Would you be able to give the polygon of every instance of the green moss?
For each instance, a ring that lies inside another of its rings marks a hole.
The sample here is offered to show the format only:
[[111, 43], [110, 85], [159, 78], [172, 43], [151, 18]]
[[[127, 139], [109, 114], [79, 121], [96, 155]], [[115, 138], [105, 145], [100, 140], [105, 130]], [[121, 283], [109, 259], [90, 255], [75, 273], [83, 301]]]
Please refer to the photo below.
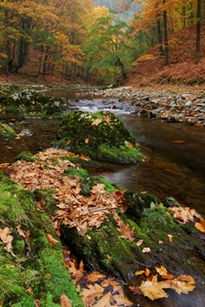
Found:
[[38, 159], [34, 157], [33, 157], [32, 153], [24, 151], [25, 152], [22, 152], [18, 155], [15, 157], [13, 161], [24, 160], [28, 162], [34, 162], [40, 160]]
[[13, 128], [11, 128], [8, 124], [0, 122], [0, 137], [7, 138], [14, 138], [16, 135], [16, 133]]
[[[113, 114], [109, 112], [98, 112], [94, 114], [90, 113], [90, 112], [74, 111], [65, 116], [63, 120], [61, 121], [55, 144], [62, 147], [65, 147], [77, 153], [83, 153], [95, 159], [125, 164], [130, 164], [142, 160], [143, 156], [137, 143], [131, 134], [124, 125], [122, 121]], [[92, 123], [97, 119], [101, 119], [103, 121], [96, 125]], [[70, 142], [69, 146], [67, 145], [69, 140]]]
[[[1, 284], [0, 291], [0, 296], [4, 306], [35, 306], [34, 300], [39, 299], [42, 306], [59, 306], [60, 295], [65, 294], [73, 300], [73, 306], [83, 306], [81, 299], [79, 298], [72, 282], [69, 274], [63, 263], [62, 248], [59, 240], [56, 236], [49, 218], [46, 214], [36, 211], [35, 206], [34, 198], [33, 194], [25, 190], [20, 186], [14, 183], [6, 176], [0, 173], [0, 228], [10, 227], [9, 228], [13, 237], [12, 246], [15, 257], [5, 250], [3, 244], [0, 245], [0, 280]], [[19, 234], [17, 228], [18, 224], [22, 230], [31, 232], [27, 243]], [[51, 245], [45, 236], [50, 233], [59, 242], [55, 245]], [[25, 292], [28, 289], [33, 289], [30, 295]], [[49, 191], [43, 193], [49, 196]], [[49, 210], [53, 205], [49, 204]]]
[[[177, 222], [167, 208], [162, 205], [153, 195], [140, 193], [127, 192], [126, 197], [128, 205], [128, 209], [125, 214], [118, 212], [124, 223], [128, 225], [134, 230], [135, 238], [133, 242], [123, 238], [117, 227], [116, 223], [110, 214], [98, 230], [94, 228], [82, 237], [77, 234], [77, 231], [66, 228], [66, 226], [62, 226], [62, 232], [65, 242], [75, 250], [78, 255], [84, 259], [85, 263], [93, 269], [98, 269], [127, 281], [130, 277], [134, 276], [134, 272], [145, 267], [151, 268], [158, 264], [164, 265], [171, 272], [178, 274], [189, 274], [198, 278], [202, 278], [205, 271], [204, 260], [205, 250], [203, 239], [199, 237], [197, 232], [192, 225], [182, 225]], [[150, 253], [142, 253], [144, 247], [150, 247]], [[139, 248], [136, 243], [140, 240], [143, 240], [143, 244]], [[168, 235], [174, 236], [171, 243]], [[164, 244], [159, 244], [160, 240]], [[201, 266], [197, 265], [202, 262]]]

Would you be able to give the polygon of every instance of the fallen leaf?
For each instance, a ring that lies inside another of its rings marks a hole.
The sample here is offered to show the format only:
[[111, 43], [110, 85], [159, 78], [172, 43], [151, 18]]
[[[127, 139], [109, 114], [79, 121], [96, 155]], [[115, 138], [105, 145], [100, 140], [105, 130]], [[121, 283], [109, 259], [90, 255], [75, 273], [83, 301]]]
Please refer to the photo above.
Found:
[[144, 247], [146, 248], [143, 248], [142, 253], [148, 253], [152, 250], [148, 247]]
[[129, 288], [134, 295], [142, 295], [143, 294], [139, 287], [135, 286], [129, 286]]
[[112, 120], [111, 119], [109, 116], [104, 116], [104, 121], [109, 124]]
[[6, 251], [7, 251], [13, 255], [14, 256], [12, 249], [12, 246], [13, 236], [11, 236], [11, 233], [9, 228], [7, 227], [3, 229], [0, 228], [0, 240], [6, 245], [5, 247]]
[[51, 234], [46, 234], [46, 237], [50, 244], [51, 243], [53, 245], [57, 244], [58, 243], [58, 239], [57, 241]]
[[112, 296], [111, 292], [108, 292], [107, 294], [103, 296], [100, 300], [99, 299], [95, 305], [92, 306], [99, 307], [106, 307], [110, 306], [110, 301]]
[[60, 298], [60, 306], [63, 307], [72, 307], [72, 302], [66, 295], [62, 294]]
[[187, 143], [183, 140], [172, 140], [172, 143], [177, 144], [184, 144]]
[[202, 219], [201, 217], [200, 222], [196, 222], [195, 224], [195, 228], [199, 230], [200, 232], [205, 233], [205, 220], [203, 217]]
[[194, 222], [194, 218], [196, 217], [200, 217], [198, 213], [195, 210], [188, 207], [183, 207], [179, 206], [181, 207], [169, 207], [168, 209], [174, 212], [174, 217], [182, 223], [187, 223], [191, 221], [192, 222]]
[[135, 274], [136, 276], [143, 275], [145, 272], [145, 270], [139, 270], [141, 271], [136, 271]]
[[97, 126], [103, 122], [103, 120], [102, 119], [98, 119], [98, 118], [94, 120], [91, 125], [93, 126]]
[[105, 278], [106, 276], [96, 271], [94, 272], [93, 272], [86, 276], [87, 281], [90, 282], [96, 282], [100, 279]]
[[68, 139], [66, 143], [66, 145], [70, 145], [71, 144], [71, 140]]
[[173, 240], [173, 235], [169, 234], [167, 235], [168, 237], [170, 242], [174, 241]]
[[147, 267], [145, 270], [145, 276], [149, 277], [148, 276], [150, 275], [150, 271]]
[[35, 307], [40, 307], [40, 300], [36, 299], [35, 301], [34, 299]]
[[143, 240], [139, 240], [136, 244], [139, 248], [143, 243]]
[[159, 240], [158, 244], [159, 243], [161, 246], [164, 242], [161, 240]]
[[156, 266], [155, 267], [155, 268], [157, 272], [160, 276], [167, 275], [168, 271], [167, 270], [164, 266], [161, 265], [160, 267]]
[[85, 144], [88, 144], [89, 142], [89, 138], [87, 138], [84, 140]]
[[162, 298], [166, 298], [167, 296], [166, 292], [163, 290], [162, 286], [157, 280], [157, 276], [153, 276], [152, 280], [150, 281], [143, 281], [139, 288], [143, 294], [145, 296], [152, 300], [152, 301], [158, 299]]

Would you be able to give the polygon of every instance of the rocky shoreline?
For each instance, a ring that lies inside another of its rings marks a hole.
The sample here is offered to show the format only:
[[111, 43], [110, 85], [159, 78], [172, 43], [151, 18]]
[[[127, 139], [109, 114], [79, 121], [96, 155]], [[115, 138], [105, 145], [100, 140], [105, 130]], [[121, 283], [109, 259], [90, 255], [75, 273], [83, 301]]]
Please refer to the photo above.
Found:
[[201, 90], [196, 92], [186, 92], [182, 93], [176, 92], [169, 90], [153, 91], [149, 90], [139, 90], [129, 86], [124, 87], [103, 89], [103, 90], [96, 89], [91, 92], [92, 96], [97, 97], [111, 98], [110, 97], [121, 99], [128, 99], [132, 100], [132, 104], [136, 107], [136, 112], [138, 116], [147, 117], [153, 119], [159, 119], [170, 122], [176, 122], [203, 127], [205, 127], [205, 91]]

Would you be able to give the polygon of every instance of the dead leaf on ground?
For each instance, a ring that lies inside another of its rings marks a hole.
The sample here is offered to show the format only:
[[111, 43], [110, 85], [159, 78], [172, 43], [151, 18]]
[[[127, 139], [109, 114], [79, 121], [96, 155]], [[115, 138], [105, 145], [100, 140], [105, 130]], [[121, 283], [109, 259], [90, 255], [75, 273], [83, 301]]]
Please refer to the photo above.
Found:
[[60, 303], [61, 307], [72, 307], [72, 302], [66, 295], [62, 294], [60, 298]]
[[6, 245], [5, 247], [6, 251], [7, 251], [14, 256], [12, 248], [13, 235], [12, 237], [11, 232], [9, 228], [7, 227], [3, 229], [0, 228], [0, 240]]
[[103, 122], [103, 120], [98, 118], [94, 120], [91, 125], [93, 126], [97, 126]]
[[151, 249], [148, 247], [144, 247], [142, 251], [142, 253], [150, 253]]
[[110, 124], [112, 120], [111, 119], [109, 116], [104, 116], [104, 121], [109, 124], [109, 122]]
[[88, 144], [89, 142], [89, 138], [87, 138], [84, 140], [85, 144]]

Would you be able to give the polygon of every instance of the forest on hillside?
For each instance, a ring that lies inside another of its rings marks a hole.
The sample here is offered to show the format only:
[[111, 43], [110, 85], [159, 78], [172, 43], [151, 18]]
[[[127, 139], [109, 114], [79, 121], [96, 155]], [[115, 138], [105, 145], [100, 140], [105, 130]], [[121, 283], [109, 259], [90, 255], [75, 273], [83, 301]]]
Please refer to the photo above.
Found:
[[[202, 0], [123, 0], [119, 1], [65, 0], [18, 0], [0, 1], [0, 68], [2, 74], [11, 74], [46, 78], [50, 76], [75, 81], [84, 81], [90, 83], [118, 84], [134, 75], [140, 75], [143, 66], [148, 72], [150, 67], [155, 67], [155, 72], [170, 65], [189, 61], [196, 65], [203, 56], [203, 21], [205, 17], [205, 6]], [[120, 14], [132, 10], [133, 18], [125, 21], [120, 19]]]

